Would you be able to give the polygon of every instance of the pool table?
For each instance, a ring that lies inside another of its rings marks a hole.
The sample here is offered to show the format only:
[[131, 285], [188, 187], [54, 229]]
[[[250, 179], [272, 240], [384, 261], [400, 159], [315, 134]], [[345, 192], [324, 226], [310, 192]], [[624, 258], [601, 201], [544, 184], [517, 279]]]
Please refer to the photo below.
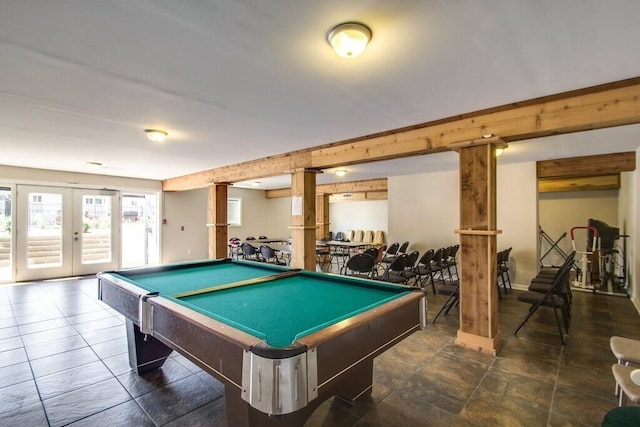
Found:
[[302, 425], [318, 405], [331, 396], [338, 396], [352, 402], [371, 393], [374, 357], [426, 325], [426, 293], [420, 289], [342, 276], [298, 270], [264, 263], [222, 259], [98, 273], [99, 299], [125, 316], [130, 365], [138, 374], [160, 367], [174, 349], [224, 383], [228, 425], [233, 426], [266, 425]]

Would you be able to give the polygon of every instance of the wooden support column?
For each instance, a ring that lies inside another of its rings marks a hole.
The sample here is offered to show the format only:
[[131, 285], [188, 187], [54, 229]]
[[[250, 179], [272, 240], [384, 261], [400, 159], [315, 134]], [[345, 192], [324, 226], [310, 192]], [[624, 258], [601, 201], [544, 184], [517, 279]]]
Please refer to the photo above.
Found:
[[228, 257], [228, 229], [227, 206], [228, 187], [230, 183], [216, 183], [208, 187], [208, 208], [207, 215], [208, 237], [208, 253], [209, 259], [225, 258]]
[[316, 240], [320, 240], [328, 236], [330, 231], [329, 214], [329, 194], [316, 194], [316, 202], [315, 206], [316, 212]]
[[456, 344], [493, 355], [497, 354], [502, 344], [502, 340], [498, 325], [497, 264], [497, 234], [501, 233], [496, 228], [496, 164], [495, 145], [489, 141], [480, 145], [473, 145], [459, 149], [460, 161], [460, 229], [455, 231], [460, 234], [460, 328], [457, 333]]
[[315, 209], [316, 199], [315, 191], [316, 185], [316, 175], [319, 171], [311, 169], [301, 169], [293, 172], [291, 178], [291, 202], [292, 206], [291, 217], [291, 227], [292, 249], [291, 266], [295, 268], [300, 268], [313, 271], [316, 271], [316, 207]]

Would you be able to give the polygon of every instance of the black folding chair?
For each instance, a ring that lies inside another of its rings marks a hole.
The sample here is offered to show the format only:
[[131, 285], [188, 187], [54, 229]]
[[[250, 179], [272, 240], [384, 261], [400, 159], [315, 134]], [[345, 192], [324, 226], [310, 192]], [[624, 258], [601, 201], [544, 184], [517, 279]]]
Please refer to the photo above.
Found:
[[370, 255], [366, 253], [361, 253], [353, 255], [346, 263], [345, 266], [341, 269], [341, 273], [345, 275], [356, 277], [371, 279], [374, 275], [375, 259]]
[[433, 319], [431, 323], [435, 323], [438, 318], [442, 314], [446, 314], [455, 306], [459, 305], [459, 288], [460, 286], [459, 281], [453, 281], [437, 287], [435, 293], [441, 295], [447, 295], [448, 297], [445, 301], [440, 309]]
[[562, 345], [565, 345], [564, 335], [560, 318], [562, 317], [566, 333], [569, 331], [569, 308], [564, 298], [558, 295], [558, 290], [563, 286], [568, 286], [569, 275], [575, 253], [574, 251], [564, 262], [546, 293], [527, 291], [518, 295], [518, 301], [530, 304], [530, 308], [526, 314], [513, 332], [514, 336], [519, 331], [540, 307], [547, 307], [552, 309], [553, 311]]

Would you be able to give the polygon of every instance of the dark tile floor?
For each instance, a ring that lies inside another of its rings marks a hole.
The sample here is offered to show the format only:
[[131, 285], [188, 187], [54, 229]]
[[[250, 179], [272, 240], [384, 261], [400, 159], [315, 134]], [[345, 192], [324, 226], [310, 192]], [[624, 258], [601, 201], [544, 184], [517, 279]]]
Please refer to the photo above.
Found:
[[[610, 365], [616, 362], [609, 349], [609, 337], [614, 334], [640, 339], [640, 318], [629, 299], [575, 292], [571, 333], [563, 348], [556, 333], [554, 317], [542, 309], [515, 337], [510, 333], [528, 307], [517, 301], [515, 292], [500, 301], [500, 327], [504, 337], [504, 345], [497, 358], [458, 347], [453, 344], [458, 324], [457, 309], [401, 343], [376, 359], [373, 395], [356, 408], [337, 400], [325, 402], [308, 421], [307, 426], [394, 426], [578, 426], [599, 425], [605, 413], [616, 405]], [[132, 373], [128, 366], [125, 330], [121, 317], [96, 299], [96, 279], [90, 278], [0, 286], [0, 426], [226, 426], [222, 385], [175, 352], [162, 368], [142, 376]], [[430, 318], [442, 303], [442, 297], [429, 295]]]

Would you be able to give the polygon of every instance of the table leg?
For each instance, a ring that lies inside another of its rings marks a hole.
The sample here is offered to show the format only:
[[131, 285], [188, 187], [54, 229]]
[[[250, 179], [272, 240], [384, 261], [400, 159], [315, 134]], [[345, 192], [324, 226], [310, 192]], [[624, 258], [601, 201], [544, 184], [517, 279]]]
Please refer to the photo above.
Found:
[[162, 366], [172, 351], [172, 349], [150, 335], [142, 334], [139, 327], [127, 318], [126, 323], [127, 340], [130, 366], [136, 373], [141, 374], [145, 372]]
[[337, 397], [355, 406], [360, 399], [370, 396], [372, 392], [373, 368], [373, 363], [374, 359], [371, 357], [364, 361], [339, 384], [334, 392]]

